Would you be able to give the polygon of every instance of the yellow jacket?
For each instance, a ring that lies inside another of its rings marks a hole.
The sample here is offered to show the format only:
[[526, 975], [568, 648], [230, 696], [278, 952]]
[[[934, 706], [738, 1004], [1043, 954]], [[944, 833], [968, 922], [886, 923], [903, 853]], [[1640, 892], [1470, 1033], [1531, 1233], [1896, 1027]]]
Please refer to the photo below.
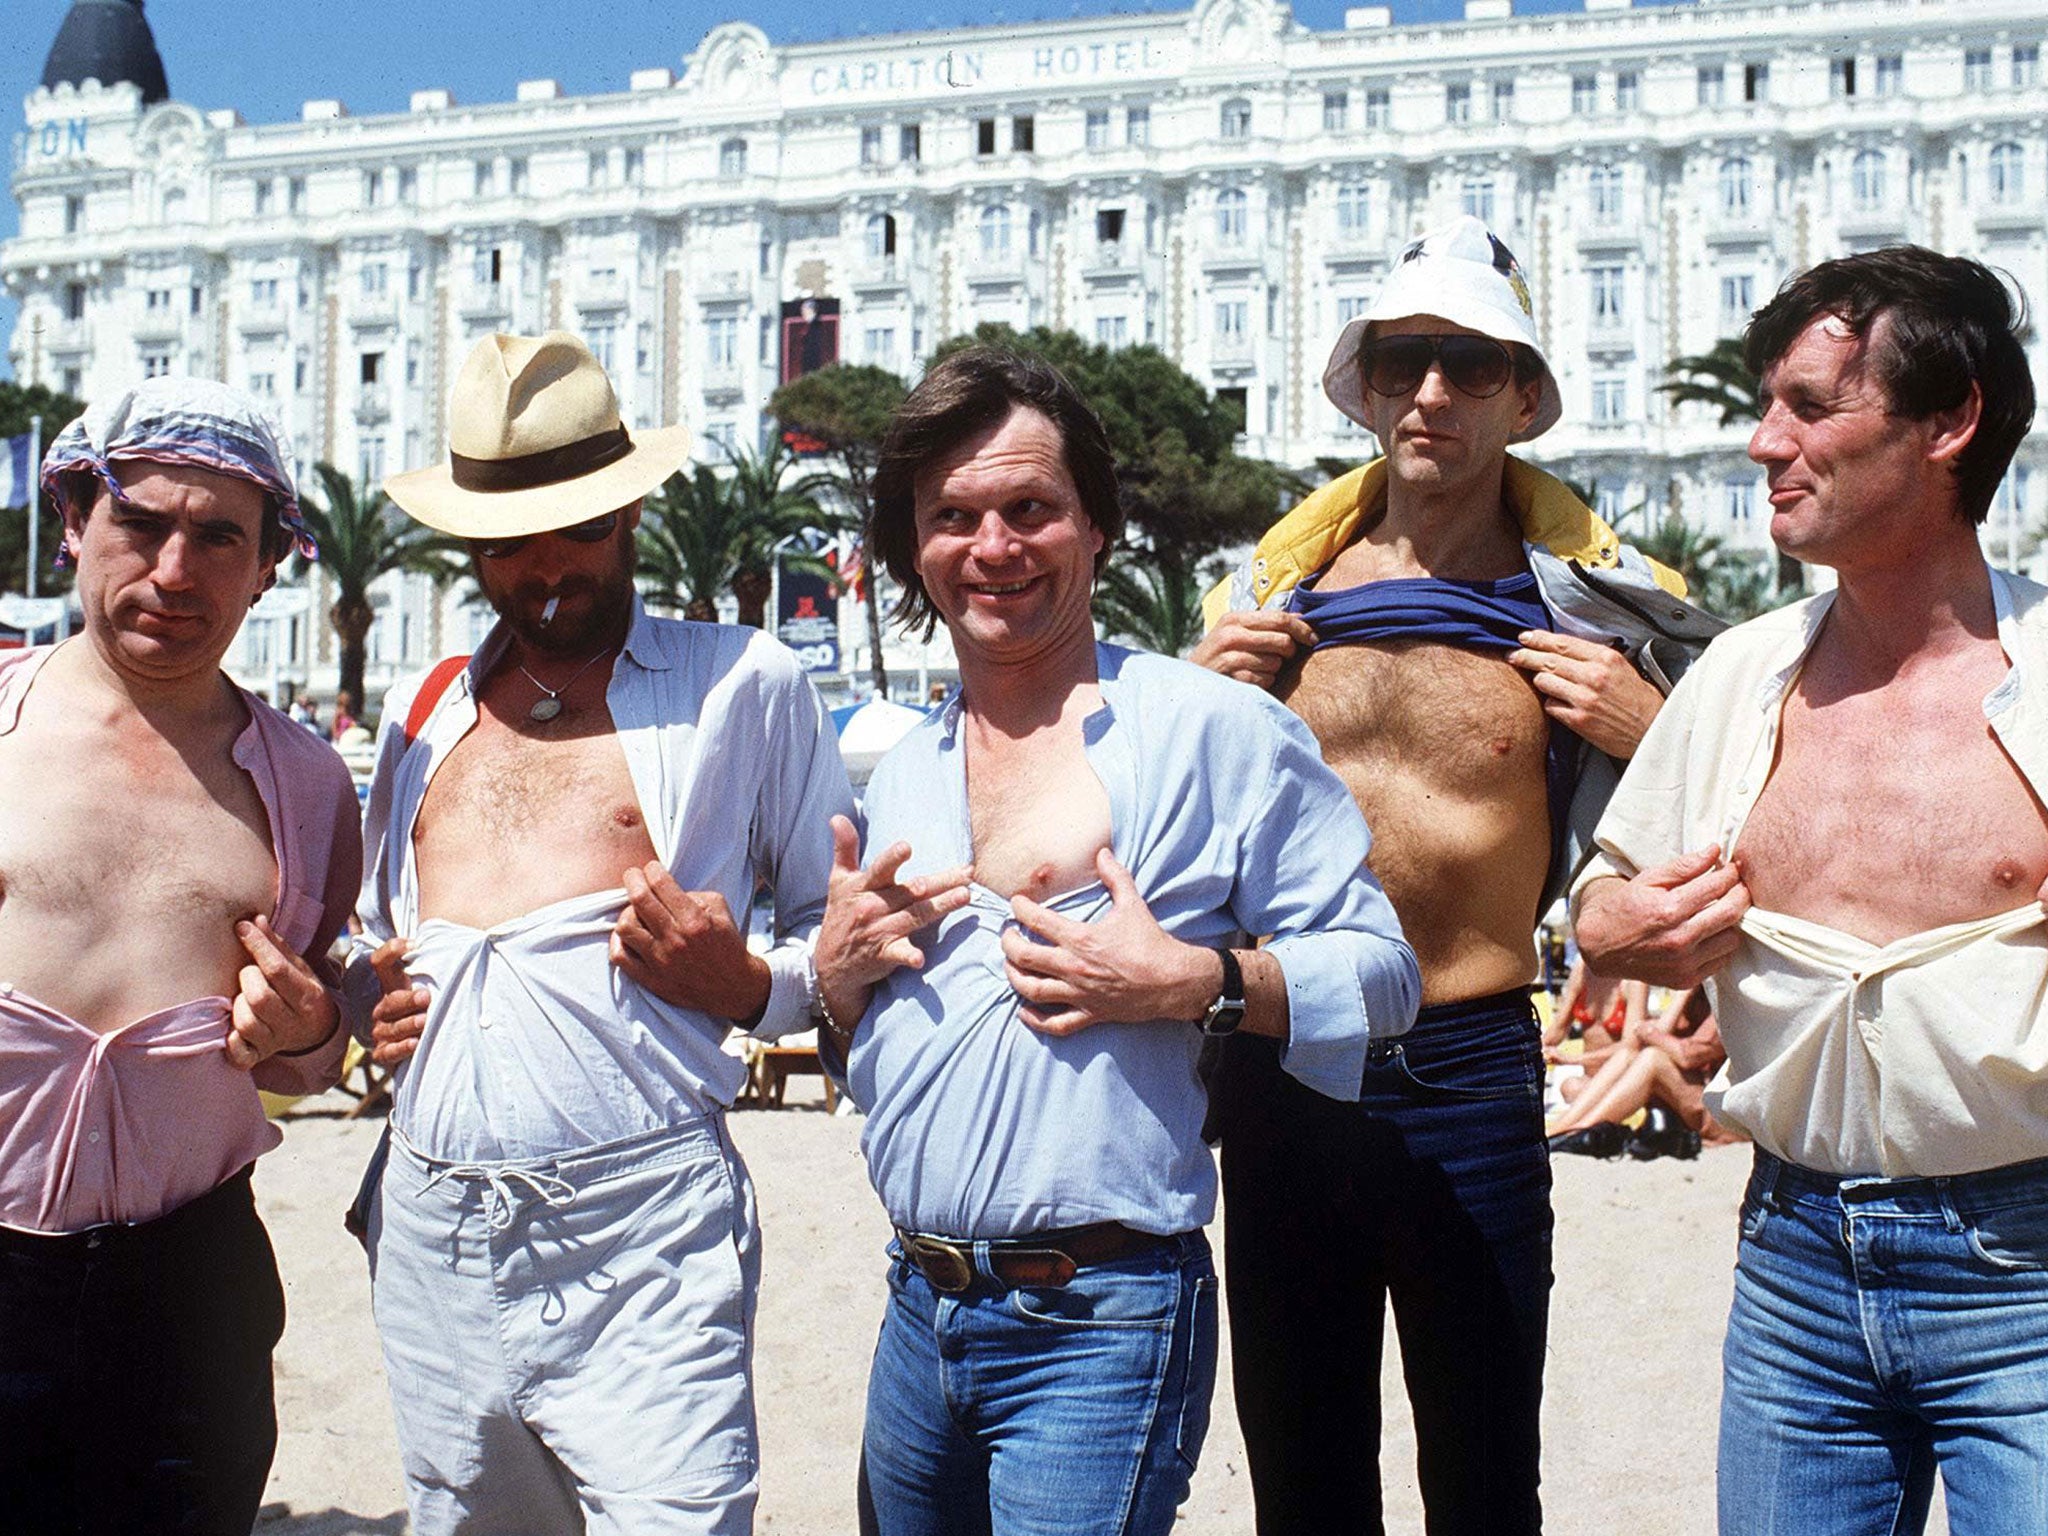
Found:
[[[1351, 541], [1362, 520], [1385, 503], [1387, 464], [1382, 457], [1317, 489], [1265, 533], [1246, 566], [1213, 587], [1204, 599], [1204, 628], [1213, 628], [1226, 612], [1270, 605], [1303, 579], [1324, 567]], [[1502, 495], [1520, 526], [1525, 543], [1543, 548], [1559, 559], [1594, 569], [1611, 569], [1621, 564], [1623, 543], [1613, 530], [1555, 477], [1511, 455], [1505, 461]], [[1680, 574], [1639, 554], [1658, 587], [1676, 597], [1686, 597], [1688, 587]]]

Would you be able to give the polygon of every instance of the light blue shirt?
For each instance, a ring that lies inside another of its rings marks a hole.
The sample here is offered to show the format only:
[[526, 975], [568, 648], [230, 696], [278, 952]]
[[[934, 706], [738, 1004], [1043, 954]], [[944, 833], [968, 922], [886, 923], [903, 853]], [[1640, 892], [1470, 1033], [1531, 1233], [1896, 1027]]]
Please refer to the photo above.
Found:
[[[848, 1069], [851, 1094], [870, 1114], [862, 1141], [873, 1181], [892, 1220], [903, 1229], [959, 1237], [1002, 1238], [1105, 1220], [1164, 1235], [1204, 1226], [1214, 1215], [1217, 1175], [1200, 1133], [1207, 1099], [1196, 1069], [1202, 1036], [1189, 1021], [1098, 1024], [1061, 1039], [1024, 1025], [999, 946], [1009, 901], [977, 885], [969, 905], [920, 938], [924, 968], [895, 970], [878, 988], [853, 1041]], [[1349, 791], [1326, 766], [1307, 726], [1262, 691], [1178, 661], [1099, 644], [1097, 657], [1103, 706], [1084, 724], [1087, 758], [1110, 799], [1113, 849], [1162, 927], [1183, 942], [1239, 948], [1264, 935], [1285, 976], [1292, 1032], [1283, 1061], [1292, 1076], [1334, 1099], [1358, 1098], [1368, 1039], [1401, 1034], [1411, 1026], [1421, 991], [1417, 964], [1382, 889], [1365, 867], [1371, 837]], [[877, 767], [865, 800], [869, 849], [909, 842], [911, 875], [971, 862], [971, 839], [958, 699], [911, 732]], [[1107, 911], [1108, 893], [1094, 882], [1044, 904], [1079, 922]]]
[[[428, 1021], [414, 1057], [396, 1071], [393, 1123], [425, 1156], [456, 1161], [532, 1158], [607, 1143], [728, 1107], [745, 1080], [743, 1063], [721, 1049], [731, 1021], [663, 1002], [610, 964], [609, 934], [626, 901], [622, 887], [567, 899], [482, 931], [438, 919], [421, 923], [412, 827], [435, 770], [478, 719], [474, 690], [507, 643], [497, 627], [408, 747], [403, 730], [421, 679], [399, 683], [386, 698], [365, 825], [365, 878], [357, 913], [363, 928], [349, 970], [349, 1023], [364, 1034], [377, 993], [368, 951], [394, 934], [413, 938], [407, 973], [431, 993]], [[813, 1027], [809, 952], [822, 911], [832, 859], [830, 816], [853, 813], [852, 796], [831, 725], [818, 696], [783, 645], [755, 629], [651, 618], [636, 600], [632, 626], [607, 688], [607, 702], [651, 842], [683, 889], [718, 892], [743, 930], [759, 882], [770, 886], [776, 911], [770, 1001], [751, 1033], [768, 1038]]]

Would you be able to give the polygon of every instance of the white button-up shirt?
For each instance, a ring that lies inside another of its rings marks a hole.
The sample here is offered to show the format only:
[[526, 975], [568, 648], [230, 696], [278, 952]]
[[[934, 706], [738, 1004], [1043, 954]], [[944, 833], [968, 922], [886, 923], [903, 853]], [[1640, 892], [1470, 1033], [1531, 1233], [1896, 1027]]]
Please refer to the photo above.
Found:
[[[2048, 1156], [2048, 909], [2031, 899], [2011, 911], [1875, 945], [1818, 923], [1753, 907], [1745, 916], [1735, 957], [1707, 984], [1729, 1058], [1710, 1099], [1716, 1113], [1783, 1160], [1837, 1175], [1930, 1176], [1958, 1174]], [[1625, 877], [1713, 843], [1732, 850], [1776, 760], [1782, 706], [1833, 602], [1829, 592], [1748, 623], [1717, 639], [1670, 696], [1629, 767], [1596, 833], [1599, 852], [1574, 884], [1574, 906], [1588, 883], [1607, 874]], [[1982, 703], [1989, 726], [2037, 798], [2048, 800], [2048, 589], [1993, 570], [1991, 578], [2001, 644], [2012, 666]], [[1855, 793], [1855, 766], [1843, 764], [1843, 792]]]
[[[609, 934], [627, 899], [622, 888], [569, 898], [483, 931], [436, 919], [422, 923], [411, 834], [434, 771], [478, 719], [474, 692], [508, 640], [501, 625], [455, 679], [413, 743], [404, 731], [421, 679], [403, 681], [387, 696], [365, 824], [365, 877], [357, 913], [363, 928], [350, 969], [350, 1023], [363, 1035], [378, 991], [367, 962], [370, 949], [395, 934], [412, 938], [407, 972], [433, 999], [415, 1056], [396, 1072], [393, 1126], [427, 1156], [459, 1161], [529, 1158], [607, 1143], [728, 1107], [744, 1082], [743, 1064], [720, 1049], [731, 1021], [666, 1003], [617, 970], [609, 961]], [[832, 856], [830, 816], [854, 813], [851, 791], [823, 705], [787, 649], [758, 630], [653, 618], [635, 601], [633, 622], [607, 689], [607, 703], [653, 845], [683, 889], [718, 892], [744, 930], [758, 885], [771, 889], [776, 914], [770, 999], [752, 1033], [769, 1039], [813, 1026], [809, 952], [823, 909]]]

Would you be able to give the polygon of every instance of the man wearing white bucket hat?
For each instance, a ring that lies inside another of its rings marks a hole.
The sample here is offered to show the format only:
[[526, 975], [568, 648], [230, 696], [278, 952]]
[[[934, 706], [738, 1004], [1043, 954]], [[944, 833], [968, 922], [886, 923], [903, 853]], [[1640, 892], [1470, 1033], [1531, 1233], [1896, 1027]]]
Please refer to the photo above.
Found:
[[1683, 601], [1683, 580], [1628, 548], [1559, 481], [1507, 454], [1561, 416], [1559, 388], [1543, 357], [1525, 278], [1508, 248], [1476, 219], [1462, 218], [1407, 247], [1370, 309], [1341, 332], [1324, 377], [1328, 398], [1377, 437], [1385, 456], [1319, 490], [1266, 535], [1244, 567], [1210, 594], [1197, 662], [1272, 690], [1310, 724], [1375, 831], [1373, 862], [1422, 965], [1424, 1006], [1410, 1035], [1372, 1048], [1357, 1105], [1298, 1093], [1259, 1040], [1227, 1041], [1211, 1092], [1222, 1142], [1235, 1381], [1262, 1533], [1380, 1530], [1377, 1455], [1382, 1318], [1391, 1296], [1416, 1423], [1421, 1484], [1431, 1535], [1511, 1536], [1540, 1530], [1538, 1437], [1552, 1225], [1540, 1103], [1541, 1053], [1527, 994], [1537, 966], [1531, 937], [1541, 909], [1562, 889], [1606, 797], [1674, 677], [1720, 625]]
[[[379, 1059], [397, 1064], [387, 1165], [363, 1205], [380, 1324], [416, 1532], [748, 1532], [758, 1463], [749, 1358], [759, 1251], [751, 1187], [722, 1122], [745, 1074], [720, 1045], [735, 1023], [766, 1037], [812, 1027], [810, 948], [832, 863], [831, 816], [851, 812], [851, 795], [823, 705], [786, 649], [756, 630], [650, 618], [632, 586], [640, 500], [685, 460], [684, 428], [627, 432], [605, 371], [574, 336], [486, 337], [470, 354], [452, 394], [449, 462], [388, 479], [388, 494], [423, 524], [467, 541], [478, 584], [500, 618], [480, 650], [395, 687], [386, 702], [367, 816], [362, 946], [350, 973], [354, 1022], [373, 1025]], [[774, 892], [777, 943], [764, 958], [746, 949], [746, 915], [762, 883]]]

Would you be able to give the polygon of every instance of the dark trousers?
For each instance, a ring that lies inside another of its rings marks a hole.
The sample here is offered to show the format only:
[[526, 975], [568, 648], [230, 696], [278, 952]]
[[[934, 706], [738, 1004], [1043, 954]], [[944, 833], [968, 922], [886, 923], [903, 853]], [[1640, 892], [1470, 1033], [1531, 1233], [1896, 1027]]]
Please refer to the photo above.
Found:
[[208, 1194], [155, 1221], [58, 1236], [0, 1230], [0, 1528], [20, 1536], [249, 1536], [277, 1442], [270, 1357], [285, 1321], [283, 1295], [270, 1243], [255, 1210], [247, 1169]]
[[1551, 1267], [1551, 1180], [1541, 1118], [1541, 1044], [1525, 994], [1515, 993], [1423, 1010], [1411, 1034], [1373, 1048], [1357, 1105], [1328, 1100], [1285, 1075], [1270, 1043], [1234, 1036], [1211, 1089], [1222, 1139], [1226, 1266], [1235, 1395], [1249, 1456], [1260, 1536], [1352, 1536], [1384, 1530], [1378, 1468], [1383, 1319], [1390, 1296], [1417, 1433], [1420, 1482], [1430, 1536], [1519, 1536], [1540, 1531], [1539, 1418]]

